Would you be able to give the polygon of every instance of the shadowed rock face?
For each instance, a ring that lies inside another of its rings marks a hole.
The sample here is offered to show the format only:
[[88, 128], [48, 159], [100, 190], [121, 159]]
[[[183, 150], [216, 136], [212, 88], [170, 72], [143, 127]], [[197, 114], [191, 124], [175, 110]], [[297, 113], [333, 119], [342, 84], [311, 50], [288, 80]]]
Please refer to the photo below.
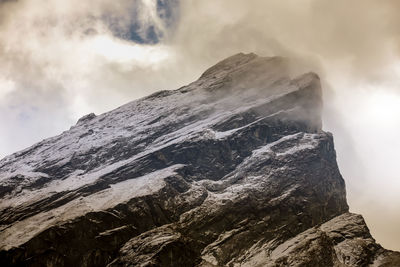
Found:
[[322, 130], [320, 114], [322, 109], [321, 90], [318, 76], [310, 72], [295, 78], [290, 78], [288, 62], [280, 57], [265, 58], [250, 54], [238, 54], [223, 61], [209, 69], [196, 81], [175, 91], [162, 91], [98, 116], [91, 114], [82, 118], [70, 130], [3, 159], [0, 163], [0, 266], [369, 266], [399, 266], [400, 254], [385, 250], [375, 242], [361, 216], [348, 213], [344, 181], [338, 170], [332, 136]]

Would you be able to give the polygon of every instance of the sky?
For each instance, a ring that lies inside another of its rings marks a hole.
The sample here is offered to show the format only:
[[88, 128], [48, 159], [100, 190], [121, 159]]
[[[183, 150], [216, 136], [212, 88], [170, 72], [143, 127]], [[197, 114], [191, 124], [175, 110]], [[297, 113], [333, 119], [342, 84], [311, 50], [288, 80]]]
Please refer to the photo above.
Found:
[[363, 215], [374, 237], [387, 248], [400, 250], [400, 167], [398, 154], [400, 150], [400, 19], [400, 2], [396, 0], [247, 0], [184, 0], [121, 0], [117, 1], [95, 0], [0, 0], [0, 158], [29, 146], [43, 139], [60, 133], [76, 123], [79, 117], [92, 112], [103, 113], [130, 101], [159, 90], [175, 89], [197, 79], [204, 70], [224, 58], [240, 52], [254, 52], [262, 56], [283, 56], [303, 62], [302, 69], [317, 72], [321, 77], [324, 89], [324, 129], [334, 134], [339, 166], [347, 185], [348, 201], [352, 211]]

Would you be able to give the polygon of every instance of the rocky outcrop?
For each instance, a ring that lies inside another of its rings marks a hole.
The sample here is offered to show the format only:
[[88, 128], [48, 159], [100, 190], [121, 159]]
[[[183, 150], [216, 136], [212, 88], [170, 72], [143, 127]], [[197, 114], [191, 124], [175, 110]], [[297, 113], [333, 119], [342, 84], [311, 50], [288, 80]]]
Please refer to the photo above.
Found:
[[322, 131], [321, 115], [322, 103], [320, 82], [316, 74], [308, 73], [295, 78], [290, 78], [288, 62], [280, 57], [265, 58], [250, 54], [238, 54], [219, 63], [208, 70], [196, 81], [175, 91], [161, 91], [142, 99], [134, 101], [105, 114], [85, 116], [70, 130], [3, 159], [0, 163], [0, 266], [369, 266], [396, 266], [400, 259], [400, 254], [385, 250], [375, 242], [361, 216], [348, 213], [344, 181], [338, 170], [332, 135]]

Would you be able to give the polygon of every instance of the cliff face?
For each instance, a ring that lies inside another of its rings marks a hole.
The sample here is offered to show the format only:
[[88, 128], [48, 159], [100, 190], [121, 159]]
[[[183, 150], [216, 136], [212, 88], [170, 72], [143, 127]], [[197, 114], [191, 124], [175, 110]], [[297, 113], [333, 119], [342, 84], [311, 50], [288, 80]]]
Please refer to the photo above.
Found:
[[209, 69], [196, 81], [175, 91], [162, 91], [99, 116], [90, 114], [82, 118], [70, 130], [3, 159], [0, 163], [0, 266], [369, 266], [400, 266], [400, 253], [385, 250], [373, 240], [362, 217], [348, 212], [344, 182], [338, 170], [332, 136], [322, 130], [320, 114], [322, 107], [320, 82], [317, 75], [309, 73], [293, 79], [289, 78], [288, 63], [282, 58], [264, 58], [251, 54], [238, 54], [223, 61]]

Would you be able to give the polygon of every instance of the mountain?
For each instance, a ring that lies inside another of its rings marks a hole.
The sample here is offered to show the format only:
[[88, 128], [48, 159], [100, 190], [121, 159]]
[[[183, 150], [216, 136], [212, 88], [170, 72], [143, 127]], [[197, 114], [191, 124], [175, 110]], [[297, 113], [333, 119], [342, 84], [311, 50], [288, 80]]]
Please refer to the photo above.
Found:
[[383, 249], [371, 236], [362, 216], [350, 213], [346, 200], [345, 183], [338, 169], [332, 135], [322, 130], [321, 114], [322, 106], [322, 92], [319, 77], [312, 72], [291, 79], [290, 65], [286, 59], [277, 57], [260, 57], [254, 54], [238, 54], [220, 62], [206, 71], [197, 81], [174, 91], [161, 91], [101, 115], [90, 114], [80, 119], [71, 129], [3, 159], [0, 163], [0, 266], [370, 266], [400, 266], [400, 253]]

